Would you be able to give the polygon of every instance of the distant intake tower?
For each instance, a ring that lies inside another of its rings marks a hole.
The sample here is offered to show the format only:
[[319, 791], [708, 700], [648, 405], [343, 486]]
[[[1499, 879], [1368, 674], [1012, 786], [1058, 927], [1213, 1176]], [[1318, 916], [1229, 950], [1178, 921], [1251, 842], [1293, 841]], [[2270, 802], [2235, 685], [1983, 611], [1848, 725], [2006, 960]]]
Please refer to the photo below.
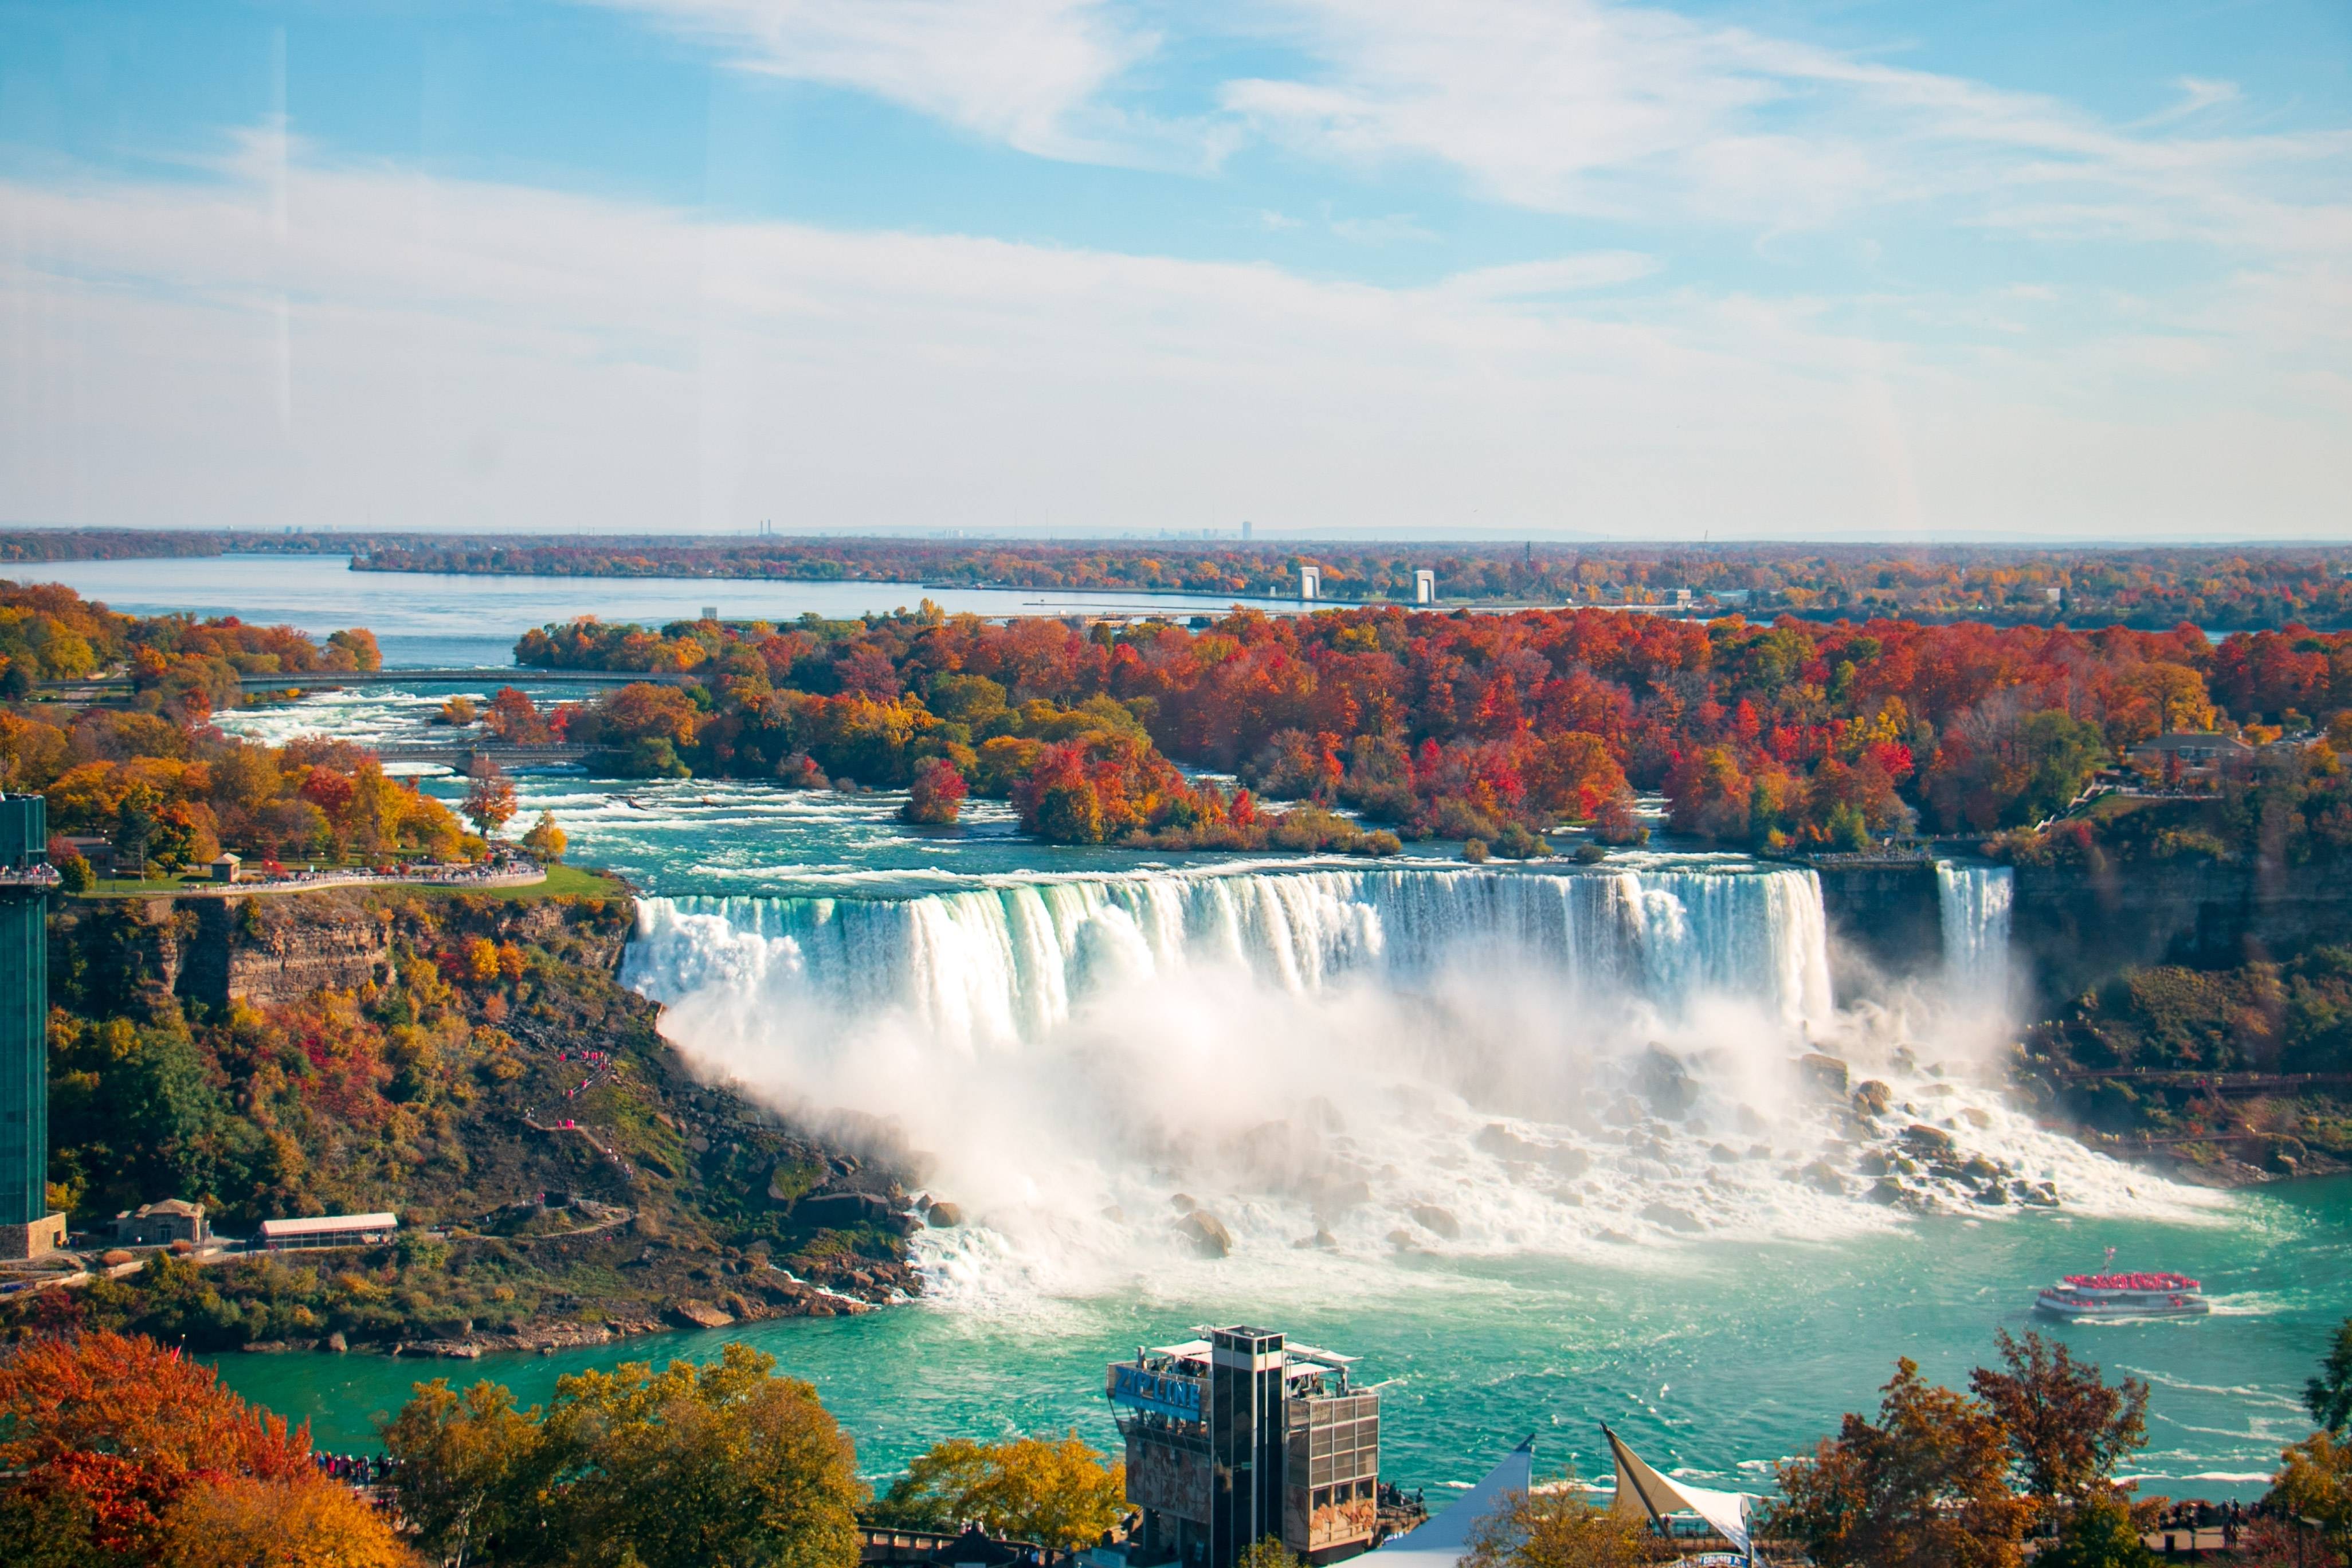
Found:
[[64, 1216], [48, 1213], [46, 1196], [47, 1155], [46, 1023], [47, 1016], [46, 931], [47, 897], [59, 879], [47, 861], [46, 800], [40, 795], [0, 795], [0, 1258], [29, 1258], [63, 1244]]
[[1360, 1554], [1372, 1543], [1378, 1521], [1379, 1394], [1350, 1387], [1349, 1357], [1286, 1342], [1281, 1332], [1236, 1325], [1207, 1331], [1207, 1338], [1139, 1351], [1136, 1359], [1109, 1366], [1106, 1389], [1125, 1442], [1127, 1500], [1141, 1510], [1142, 1526], [1128, 1543], [1130, 1568], [1165, 1563], [1186, 1568], [1232, 1568], [1251, 1543], [1271, 1537], [1316, 1565]]

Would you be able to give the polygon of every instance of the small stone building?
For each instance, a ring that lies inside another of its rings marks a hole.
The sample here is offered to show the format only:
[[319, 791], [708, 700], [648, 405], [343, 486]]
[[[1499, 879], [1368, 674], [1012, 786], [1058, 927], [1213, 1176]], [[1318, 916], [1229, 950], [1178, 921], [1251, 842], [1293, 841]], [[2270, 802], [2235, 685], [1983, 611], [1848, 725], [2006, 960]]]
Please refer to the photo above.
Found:
[[112, 1238], [119, 1247], [161, 1247], [182, 1241], [200, 1246], [211, 1239], [204, 1205], [177, 1199], [167, 1199], [119, 1214], [110, 1224]]
[[209, 864], [213, 880], [227, 883], [236, 883], [241, 879], [242, 858], [232, 852], [225, 851]]

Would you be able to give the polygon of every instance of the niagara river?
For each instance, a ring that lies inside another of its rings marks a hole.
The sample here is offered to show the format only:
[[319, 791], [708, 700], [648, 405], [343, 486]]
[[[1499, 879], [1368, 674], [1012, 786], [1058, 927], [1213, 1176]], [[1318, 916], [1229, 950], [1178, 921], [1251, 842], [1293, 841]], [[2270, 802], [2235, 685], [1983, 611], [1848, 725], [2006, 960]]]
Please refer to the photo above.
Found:
[[[1860, 1005], [1834, 996], [1819, 890], [1809, 873], [1714, 855], [1631, 854], [1596, 869], [1487, 869], [1412, 854], [1382, 865], [1156, 857], [1032, 846], [985, 805], [947, 836], [898, 825], [895, 796], [811, 794], [730, 783], [605, 784], [552, 773], [522, 776], [525, 811], [555, 810], [583, 860], [614, 867], [644, 891], [623, 978], [666, 1006], [664, 1031], [693, 1063], [799, 1116], [883, 1126], [968, 1223], [916, 1238], [928, 1288], [920, 1301], [857, 1319], [765, 1323], [479, 1367], [538, 1397], [562, 1370], [753, 1342], [814, 1381], [880, 1469], [949, 1435], [1069, 1428], [1108, 1442], [1099, 1364], [1117, 1350], [1214, 1319], [1266, 1319], [1354, 1352], [1391, 1379], [1390, 1440], [1404, 1472], [1434, 1486], [1474, 1478], [1490, 1452], [1538, 1430], [1549, 1460], [1604, 1470], [1596, 1422], [1639, 1436], [1692, 1479], [1751, 1487], [1847, 1409], [1865, 1407], [1899, 1353], [1951, 1380], [1988, 1355], [1995, 1328], [2024, 1329], [2036, 1287], [2116, 1253], [2200, 1274], [2218, 1302], [2210, 1321], [2061, 1329], [2086, 1354], [2153, 1384], [2149, 1488], [2252, 1496], [2296, 1426], [2298, 1368], [2352, 1274], [2352, 1184], [2332, 1180], [2227, 1194], [2179, 1186], [2034, 1125], [1998, 1088], [1995, 931], [1947, 931], [1947, 983]], [[238, 1388], [353, 1444], [423, 1371], [376, 1358], [245, 1358], [225, 1363]], [[438, 700], [439, 692], [327, 697], [242, 721], [372, 734]], [[1202, 1258], [1171, 1229], [1180, 1202], [1213, 1211], [1234, 1237], [1230, 1258]], [[1945, 907], [1991, 925], [2005, 912], [1997, 881], [1955, 873]], [[1817, 1081], [1830, 1060], [1893, 1098], [1874, 1121]], [[1953, 1140], [1945, 1176], [1911, 1156], [1920, 1126]]]
[[[1948, 1384], [1992, 1355], [1994, 1331], [2025, 1329], [2036, 1289], [2103, 1258], [2199, 1275], [2216, 1305], [2207, 1320], [2057, 1327], [2080, 1353], [2151, 1384], [2150, 1444], [2135, 1463], [2149, 1491], [2251, 1498], [2303, 1430], [2298, 1387], [2352, 1280], [2352, 1182], [2326, 1179], [2214, 1193], [2107, 1159], [2035, 1121], [2002, 1088], [2012, 973], [2006, 873], [1958, 862], [1938, 869], [1943, 949], [1918, 976], [1856, 986], [1811, 871], [1672, 847], [1614, 854], [1601, 866], [1471, 867], [1437, 844], [1381, 862], [1055, 848], [1024, 840], [1002, 805], [973, 801], [953, 830], [900, 825], [898, 797], [715, 781], [607, 782], [558, 771], [519, 774], [522, 822], [552, 810], [580, 862], [612, 868], [640, 892], [622, 979], [664, 1006], [663, 1031], [691, 1066], [810, 1122], [882, 1141], [966, 1222], [916, 1237], [924, 1295], [864, 1317], [764, 1322], [464, 1367], [541, 1400], [562, 1372], [755, 1344], [816, 1384], [878, 1475], [942, 1437], [1074, 1429], [1101, 1447], [1115, 1437], [1101, 1394], [1103, 1363], [1213, 1320], [1262, 1321], [1356, 1355], [1386, 1389], [1385, 1471], [1433, 1490], [1467, 1480], [1531, 1431], [1543, 1465], [1607, 1475], [1601, 1420], [1680, 1477], [1748, 1489], [1874, 1394], [1902, 1354]], [[226, 1380], [340, 1447], [373, 1446], [373, 1419], [444, 1368], [370, 1356], [227, 1356]], [[417, 734], [445, 696], [467, 687], [374, 688], [227, 715], [225, 725], [261, 739], [318, 730], [363, 741]], [[1230, 1256], [1204, 1257], [1174, 1223], [1199, 1208], [1231, 1235]], [[320, 625], [397, 619], [396, 607], [320, 600]], [[401, 656], [454, 665], [473, 652], [426, 629]], [[320, 574], [324, 595], [385, 591]], [[423, 787], [454, 799], [463, 782], [434, 774]]]

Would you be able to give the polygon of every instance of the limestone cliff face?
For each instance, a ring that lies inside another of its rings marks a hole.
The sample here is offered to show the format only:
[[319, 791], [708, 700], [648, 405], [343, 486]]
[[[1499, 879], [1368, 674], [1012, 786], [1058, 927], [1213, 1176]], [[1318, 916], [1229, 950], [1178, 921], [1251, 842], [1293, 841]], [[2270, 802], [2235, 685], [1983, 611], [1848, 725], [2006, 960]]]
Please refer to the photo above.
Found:
[[331, 890], [304, 894], [131, 899], [69, 904], [57, 918], [52, 959], [89, 1000], [111, 1010], [173, 996], [219, 1006], [233, 1001], [265, 1004], [292, 1001], [319, 989], [352, 989], [390, 977], [396, 945], [425, 952], [478, 936], [565, 948], [572, 961], [608, 970], [616, 966], [631, 924], [625, 900], [502, 900]]
[[[2128, 968], [2166, 963], [2218, 969], [2297, 952], [2316, 943], [2352, 942], [2352, 868], [2199, 862], [2131, 864], [2097, 872], [2068, 866], [2017, 868], [2011, 914], [2012, 956], [2044, 1006], [2053, 1008]], [[1840, 995], [1855, 994], [1878, 977], [1935, 973], [1942, 955], [1941, 908], [1933, 865], [1915, 863], [1819, 867]]]
[[2017, 869], [2011, 937], [2045, 997], [2055, 1003], [2080, 994], [2126, 967], [2168, 963], [2203, 967], [2227, 967], [2352, 939], [2352, 868], [2191, 862], [2151, 865], [2141, 862], [2099, 873], [2066, 867], [2021, 867]]

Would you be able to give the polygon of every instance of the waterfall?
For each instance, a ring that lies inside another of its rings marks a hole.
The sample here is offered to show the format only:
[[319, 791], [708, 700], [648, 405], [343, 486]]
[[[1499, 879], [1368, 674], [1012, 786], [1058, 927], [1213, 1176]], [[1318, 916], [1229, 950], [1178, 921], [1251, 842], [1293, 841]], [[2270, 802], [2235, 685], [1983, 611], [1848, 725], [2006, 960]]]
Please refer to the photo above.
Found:
[[[2042, 1198], [2092, 1161], [1881, 1029], [1891, 1015], [1832, 1006], [1820, 882], [1808, 869], [1674, 861], [1623, 869], [1289, 865], [1164, 868], [1104, 876], [1004, 875], [869, 897], [642, 898], [623, 979], [664, 1005], [662, 1030], [698, 1069], [880, 1150], [972, 1218], [916, 1239], [932, 1290], [1013, 1301], [1161, 1272], [1193, 1251], [1170, 1226], [1192, 1203], [1212, 1206], [1243, 1253], [1282, 1276], [1305, 1248], [1364, 1258], [1426, 1247], [1564, 1251], [1706, 1235], [1810, 1238], [1898, 1223], [1909, 1206], [1942, 1206], [1977, 1215]], [[1966, 900], [1973, 974], [1998, 960], [2006, 874], [1947, 868], [1947, 900]], [[1922, 1119], [1987, 1156], [1996, 1173], [1919, 1168], [1900, 1140]], [[1893, 1087], [1883, 1115], [1824, 1083], [1814, 1051]]]
[[1710, 996], [1753, 1002], [1794, 1027], [1826, 1016], [1831, 1005], [1822, 895], [1810, 870], [1634, 871], [1553, 874], [1465, 869], [1258, 870], [1236, 874], [1159, 872], [1116, 878], [1012, 880], [954, 891], [890, 899], [644, 898], [625, 981], [667, 1005], [717, 988], [782, 1007], [820, 1007], [838, 1020], [906, 1012], [943, 1047], [965, 1054], [1044, 1039], [1091, 993], [1173, 976], [1203, 965], [1230, 965], [1289, 995], [1313, 995], [1346, 976], [1367, 975], [1407, 990], [1496, 963], [1532, 968], [1573, 996], [1639, 998], [1671, 1016]]
[[2014, 879], [2011, 868], [1959, 864], [1937, 861], [1944, 970], [1948, 987], [1957, 995], [1979, 998], [1998, 1005], [2007, 999], [2010, 979], [2010, 933]]

